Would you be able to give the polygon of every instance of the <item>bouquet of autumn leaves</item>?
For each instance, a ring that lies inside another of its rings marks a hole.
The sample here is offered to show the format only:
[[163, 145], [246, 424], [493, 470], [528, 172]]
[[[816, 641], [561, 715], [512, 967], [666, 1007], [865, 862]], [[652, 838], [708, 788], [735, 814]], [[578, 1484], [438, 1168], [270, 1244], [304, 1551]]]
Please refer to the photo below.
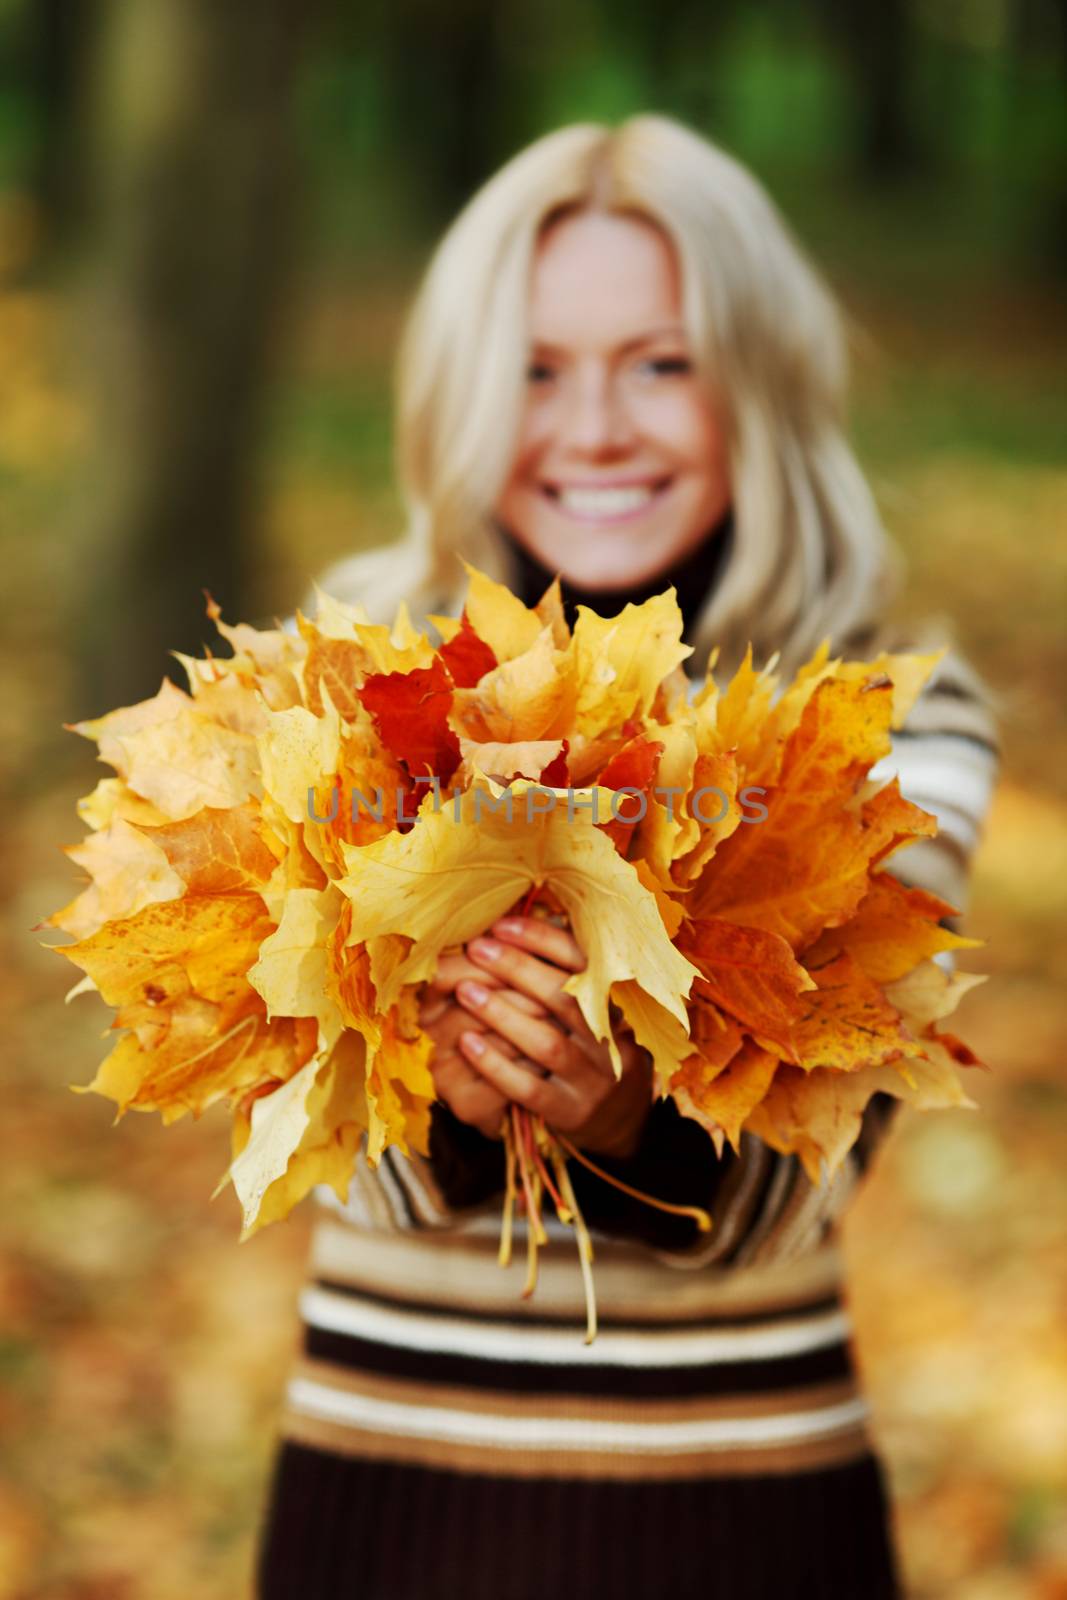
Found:
[[[297, 632], [226, 625], [210, 598], [207, 610], [233, 655], [180, 660], [189, 690], [165, 680], [153, 698], [73, 726], [114, 770], [77, 807], [91, 833], [65, 852], [90, 874], [87, 888], [43, 924], [75, 936], [58, 950], [86, 974], [70, 994], [95, 989], [112, 1008], [117, 1039], [87, 1090], [170, 1122], [224, 1100], [233, 1114], [231, 1180], [243, 1207], [243, 1240], [323, 1182], [343, 1199], [357, 1158], [376, 1165], [387, 1145], [428, 1155], [433, 1043], [418, 1025], [419, 997], [440, 959], [514, 908], [565, 918], [587, 961], [564, 985], [621, 1073], [612, 1019], [619, 1016], [654, 1062], [653, 1088], [708, 1130], [719, 1156], [748, 1129], [778, 1151], [796, 1153], [814, 1184], [833, 1176], [858, 1135], [865, 1103], [880, 1090], [925, 1108], [970, 1104], [956, 1068], [981, 1062], [940, 1024], [977, 976], [948, 976], [933, 956], [977, 943], [940, 925], [956, 908], [882, 870], [893, 850], [937, 831], [934, 817], [869, 776], [943, 653], [883, 655], [868, 663], [830, 660], [826, 642], [787, 686], [746, 659], [727, 686], [690, 685], [673, 589], [606, 620], [584, 606], [569, 629], [556, 580], [533, 609], [465, 562], [469, 582], [462, 617], [430, 616], [442, 644], [414, 628], [404, 605], [390, 628], [321, 593], [314, 622], [297, 613]], [[532, 1287], [544, 1194], [577, 1226], [589, 1305], [591, 1248], [566, 1171], [571, 1144], [526, 1112], [504, 1122], [508, 1177], [501, 1259], [507, 1259], [513, 1200], [527, 1207]]]

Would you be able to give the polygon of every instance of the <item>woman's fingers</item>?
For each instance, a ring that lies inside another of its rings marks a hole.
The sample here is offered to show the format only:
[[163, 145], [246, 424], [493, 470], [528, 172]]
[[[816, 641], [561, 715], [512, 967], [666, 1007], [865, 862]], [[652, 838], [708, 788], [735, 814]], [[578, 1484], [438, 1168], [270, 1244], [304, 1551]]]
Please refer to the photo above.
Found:
[[461, 1048], [476, 1065], [477, 1073], [507, 1100], [516, 1103], [565, 1131], [582, 1119], [584, 1104], [567, 1081], [559, 1076], [543, 1077], [521, 1060], [505, 1054], [498, 1036], [469, 1029], [460, 1035]]
[[636, 1149], [651, 1106], [653, 1074], [652, 1057], [632, 1040], [623, 1042], [624, 1074], [618, 1082], [587, 1074], [579, 1079], [537, 1076], [521, 1057], [516, 1059], [504, 1053], [499, 1035], [466, 1030], [460, 1034], [460, 1048], [482, 1077], [508, 1099], [524, 1107], [561, 1133], [568, 1133], [592, 1152], [627, 1157]]
[[482, 936], [471, 941], [468, 947], [470, 955], [478, 970], [470, 975], [478, 982], [494, 979], [527, 996], [538, 1004], [543, 1013], [549, 1013], [568, 1029], [577, 1032], [589, 1031], [576, 1000], [562, 989], [568, 973], [518, 946]]
[[459, 1120], [474, 1126], [487, 1137], [501, 1138], [508, 1099], [492, 1082], [477, 1072], [459, 1051], [448, 1050], [434, 1055], [430, 1068], [437, 1094]]
[[492, 1042], [494, 1059], [515, 1060], [521, 1083], [536, 1075], [535, 1069], [519, 1062], [519, 1052], [511, 1042], [497, 1035], [485, 1033], [462, 1006], [450, 1001], [449, 1015], [430, 1032], [436, 1045], [429, 1064], [437, 1094], [461, 1120], [472, 1124], [489, 1137], [500, 1137], [508, 1096], [471, 1062], [476, 1058], [459, 1048], [460, 1040], [474, 1031]]
[[[616, 1084], [607, 1044], [594, 1038], [575, 999], [562, 988], [569, 974], [586, 968], [585, 955], [569, 931], [541, 918], [509, 917], [497, 921], [488, 934], [440, 957], [434, 979], [425, 986], [420, 1001], [420, 1022], [436, 1043], [431, 1068], [438, 1094], [458, 1117], [494, 1137], [501, 1137], [507, 1102], [514, 1101], [562, 1130], [589, 1131], [599, 1138], [609, 1120], [613, 1129], [624, 1100], [632, 1100], [631, 1070], [623, 1070], [628, 1085]], [[632, 1039], [620, 1039], [625, 1069], [632, 1069], [640, 1052]], [[617, 1007], [611, 1007], [612, 1022], [621, 1020]]]
[[511, 1003], [509, 992], [465, 981], [457, 987], [456, 998], [481, 1024], [512, 1044], [518, 1052], [553, 1075], [572, 1084], [591, 1077], [613, 1076], [610, 1064], [593, 1059], [579, 1045], [571, 1034], [550, 1021], [530, 1016]]
[[[440, 996], [429, 999], [424, 998], [420, 1003], [419, 1012], [419, 1022], [424, 1031], [433, 1032], [441, 1020], [451, 1011], [461, 1010], [453, 996]], [[511, 990], [508, 995], [513, 1004], [518, 1008], [533, 1016], [545, 1016], [545, 1010], [540, 1004], [524, 994]], [[485, 979], [486, 973], [477, 973], [479, 980]]]
[[[462, 958], [443, 958], [433, 981], [425, 984], [419, 999], [419, 1023], [424, 1030], [431, 1031], [448, 1010], [456, 1005], [454, 994], [456, 984], [464, 978], [479, 979], [495, 987], [501, 985], [501, 980], [476, 966], [472, 961]], [[514, 1005], [532, 1015], [546, 1015], [539, 1002], [524, 994], [516, 992], [512, 997]]]
[[[448, 999], [442, 1012], [436, 1019], [428, 1023], [422, 1023], [425, 1032], [429, 1034], [438, 1051], [455, 1048], [460, 1034], [465, 1029], [483, 1026], [472, 1019], [470, 1012], [455, 999]], [[518, 1053], [517, 1048], [508, 1041], [501, 1041], [507, 1052]], [[516, 1004], [524, 998], [507, 991]]]
[[489, 931], [491, 936], [526, 949], [550, 962], [571, 972], [583, 971], [587, 964], [585, 956], [571, 932], [544, 918], [511, 915], [497, 920]]
[[[453, 953], [440, 956], [434, 976], [424, 987], [421, 1004], [421, 1016], [424, 1023], [441, 1014], [444, 1008], [442, 1001], [447, 1003], [454, 994], [457, 983], [466, 978], [495, 983], [502, 981], [478, 966], [463, 953]], [[525, 996], [514, 1002], [534, 1015], [543, 1014], [543, 1007], [531, 997]]]
[[[570, 971], [584, 970], [585, 961], [580, 949], [569, 932], [537, 919], [502, 919], [493, 929], [515, 928], [507, 940], [482, 936], [469, 942], [467, 951], [482, 970], [478, 982], [493, 977], [503, 980], [514, 990], [534, 997], [571, 1035], [597, 1072], [614, 1077], [614, 1073], [606, 1043], [596, 1039], [574, 997], [563, 988]], [[555, 957], [568, 961], [569, 969], [563, 971], [544, 954], [533, 954], [526, 946], [537, 946], [540, 951], [552, 950]], [[617, 1024], [621, 1014], [613, 1005], [611, 1012], [613, 1023]]]
[[[459, 1119], [470, 1124], [487, 1136], [497, 1138], [502, 1136], [502, 1121], [507, 1098], [476, 1070], [458, 1047], [459, 1036], [464, 1031], [479, 1027], [467, 1010], [450, 997], [443, 997], [441, 1013], [431, 1022], [422, 1024], [435, 1045], [428, 1064], [437, 1094]], [[506, 1040], [496, 1039], [496, 1047], [504, 1054], [517, 1055], [517, 1048]], [[516, 1002], [526, 997], [513, 996]]]

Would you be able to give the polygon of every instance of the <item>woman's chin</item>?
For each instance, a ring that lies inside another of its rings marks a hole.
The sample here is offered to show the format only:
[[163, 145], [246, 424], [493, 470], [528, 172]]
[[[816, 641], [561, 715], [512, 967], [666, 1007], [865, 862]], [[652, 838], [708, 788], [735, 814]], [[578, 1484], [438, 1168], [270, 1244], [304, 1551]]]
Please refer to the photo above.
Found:
[[586, 526], [564, 545], [553, 540], [551, 553], [543, 545], [537, 556], [547, 568], [559, 572], [562, 579], [577, 588], [608, 591], [629, 589], [645, 582], [674, 564], [679, 542], [653, 529], [640, 539], [622, 536], [618, 529], [594, 529]]

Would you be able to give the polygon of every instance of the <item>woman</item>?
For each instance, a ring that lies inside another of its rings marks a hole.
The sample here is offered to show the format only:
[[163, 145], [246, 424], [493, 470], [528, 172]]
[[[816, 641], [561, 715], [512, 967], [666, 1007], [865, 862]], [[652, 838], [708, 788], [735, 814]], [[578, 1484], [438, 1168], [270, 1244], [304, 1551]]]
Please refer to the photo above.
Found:
[[[795, 1158], [777, 1155], [749, 1134], [718, 1162], [707, 1134], [664, 1101], [649, 1105], [650, 1060], [629, 1036], [620, 1082], [561, 984], [586, 958], [566, 929], [512, 917], [442, 962], [421, 1014], [437, 1045], [430, 1158], [388, 1153], [377, 1170], [358, 1168], [345, 1207], [323, 1186], [303, 1309], [304, 1345], [291, 1381], [258, 1567], [261, 1596], [515, 1599], [597, 1592], [627, 1597], [899, 1596], [889, 1506], [852, 1357], [836, 1227], [897, 1102], [880, 1095], [869, 1106], [861, 1139], [832, 1183], [813, 1187]], [[609, 616], [674, 584], [696, 685], [717, 642], [722, 682], [752, 642], [757, 665], [776, 650], [788, 674], [829, 634], [837, 653], [869, 657], [891, 640], [878, 625], [900, 569], [841, 428], [844, 346], [835, 306], [751, 176], [718, 150], [668, 118], [642, 115], [616, 128], [570, 126], [525, 149], [474, 197], [438, 247], [406, 328], [399, 368], [398, 465], [412, 520], [402, 544], [340, 563], [321, 586], [387, 620], [405, 599], [418, 625], [431, 613], [460, 614], [468, 559], [533, 606], [556, 575], [570, 620], [581, 601]], [[984, 687], [956, 653], [944, 658], [887, 760], [909, 796], [939, 814], [942, 834], [893, 858], [893, 871], [964, 906], [967, 868], [989, 796], [998, 751]], [[712, 1233], [631, 1199], [571, 1162], [579, 1202], [594, 1230], [600, 1333], [586, 1348], [582, 1294], [570, 1231], [551, 1221], [536, 1294], [521, 1302], [522, 1226], [509, 1270], [495, 1263], [503, 1173], [500, 1121], [509, 1100], [536, 1109], [607, 1170], [662, 1198], [695, 1202], [714, 1211]]]

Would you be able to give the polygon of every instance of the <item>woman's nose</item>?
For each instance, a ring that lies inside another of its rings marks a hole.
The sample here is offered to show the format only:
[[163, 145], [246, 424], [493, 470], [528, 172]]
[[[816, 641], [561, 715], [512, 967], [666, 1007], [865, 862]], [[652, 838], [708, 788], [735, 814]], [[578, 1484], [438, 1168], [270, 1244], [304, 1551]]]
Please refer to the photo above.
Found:
[[595, 453], [607, 450], [616, 451], [632, 443], [634, 436], [633, 423], [624, 399], [610, 375], [588, 374], [574, 385], [569, 406], [564, 420], [562, 444], [586, 453]]

